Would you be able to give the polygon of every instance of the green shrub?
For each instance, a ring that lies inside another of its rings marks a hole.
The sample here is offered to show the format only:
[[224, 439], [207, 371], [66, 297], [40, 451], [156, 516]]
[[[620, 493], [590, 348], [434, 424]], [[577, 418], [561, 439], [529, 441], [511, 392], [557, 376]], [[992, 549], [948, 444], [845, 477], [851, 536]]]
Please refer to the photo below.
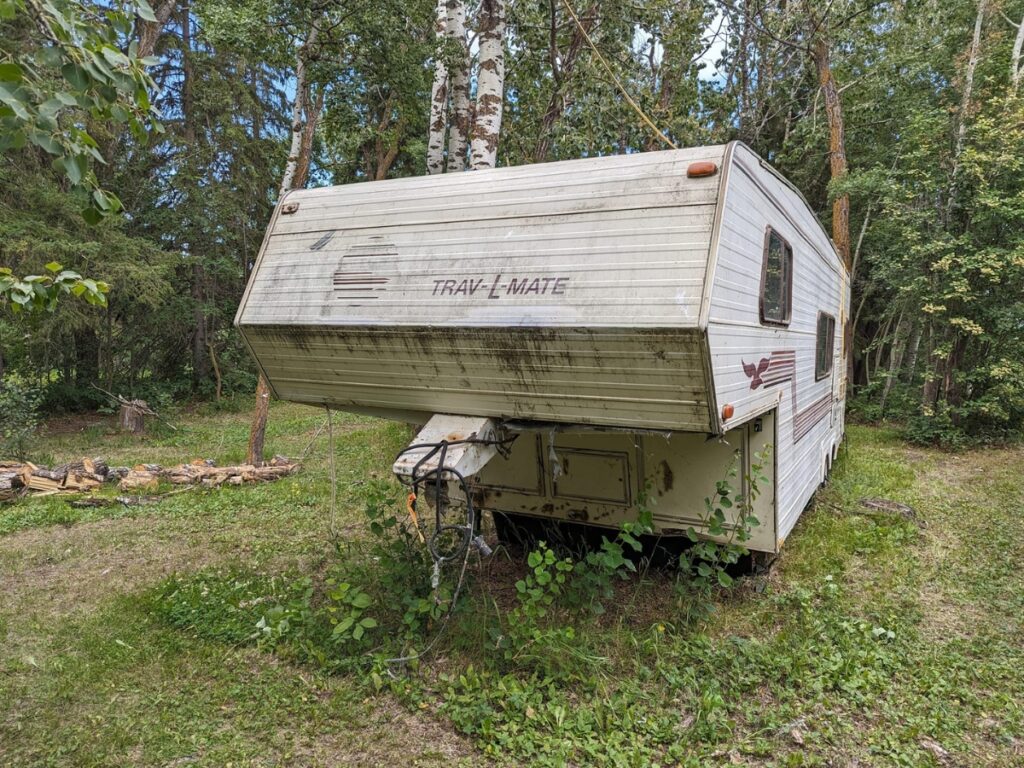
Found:
[[8, 457], [22, 459], [27, 458], [31, 445], [31, 441], [40, 422], [39, 414], [40, 394], [38, 390], [19, 382], [12, 377], [7, 377], [0, 385], [0, 458]]

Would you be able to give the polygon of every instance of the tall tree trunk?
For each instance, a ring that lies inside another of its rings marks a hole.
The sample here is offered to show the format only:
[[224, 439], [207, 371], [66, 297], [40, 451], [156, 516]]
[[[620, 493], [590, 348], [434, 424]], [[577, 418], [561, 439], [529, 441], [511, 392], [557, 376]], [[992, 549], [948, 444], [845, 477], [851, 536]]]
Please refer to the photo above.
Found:
[[303, 100], [305, 107], [305, 123], [302, 130], [298, 160], [292, 184], [292, 188], [301, 188], [305, 186], [308, 180], [312, 155], [312, 147], [320, 116], [323, 110], [326, 92], [321, 88], [315, 98], [311, 97], [309, 87], [307, 82], [307, 90]]
[[480, 12], [480, 27], [479, 68], [477, 80], [477, 97], [471, 149], [471, 164], [473, 169], [491, 168], [495, 167], [503, 111], [505, 66], [504, 62], [505, 0], [482, 0]]
[[906, 315], [901, 311], [894, 333], [894, 337], [890, 347], [890, 352], [888, 372], [883, 388], [880, 404], [881, 412], [884, 418], [886, 404], [894, 381], [898, 375], [906, 348], [906, 344], [908, 335], [904, 321]]
[[443, 173], [444, 168], [444, 154], [448, 107], [448, 73], [445, 58], [445, 44], [447, 37], [447, 0], [436, 0], [435, 35], [437, 47], [435, 53], [433, 82], [432, 87], [428, 134], [427, 163], [427, 174]]
[[914, 322], [911, 338], [908, 344], [908, 352], [901, 379], [907, 383], [912, 383], [915, 375], [919, 351], [920, 342], [922, 337], [922, 327], [920, 322]]
[[972, 39], [968, 53], [968, 59], [964, 70], [960, 109], [957, 118], [957, 132], [953, 155], [952, 167], [949, 178], [949, 189], [946, 202], [945, 215], [945, 222], [948, 227], [952, 213], [956, 207], [957, 188], [960, 171], [960, 161], [966, 139], [969, 117], [973, 96], [974, 77], [980, 53], [982, 31], [989, 0], [978, 0]]
[[448, 6], [448, 19], [447, 32], [459, 54], [450, 74], [451, 104], [447, 166], [447, 172], [463, 171], [466, 167], [466, 155], [471, 121], [470, 117], [469, 78], [470, 61], [469, 52], [466, 42], [466, 17], [464, 0], [450, 0]]
[[[302, 143], [305, 130], [305, 118], [308, 113], [307, 99], [309, 90], [306, 65], [310, 52], [315, 45], [318, 35], [318, 27], [314, 24], [305, 43], [298, 49], [296, 63], [296, 85], [292, 113], [291, 140], [289, 154], [279, 191], [279, 201], [295, 186], [305, 184], [306, 178], [299, 175], [308, 172], [309, 159], [302, 160], [302, 152], [311, 150], [312, 142]], [[256, 393], [256, 401], [247, 452], [247, 463], [262, 467], [265, 434], [269, 411], [270, 387], [261, 371], [259, 376]], [[318, 119], [318, 113], [315, 117], [310, 114], [310, 119]]]
[[[292, 107], [290, 147], [285, 169], [279, 191], [279, 200], [296, 186], [296, 177], [302, 163], [303, 139], [306, 127], [307, 101], [309, 94], [309, 84], [307, 80], [307, 62], [310, 50], [315, 46], [318, 36], [318, 27], [314, 24], [305, 43], [298, 49], [296, 61], [296, 92]], [[308, 158], [305, 166], [308, 171]], [[311, 149], [311, 141], [307, 148]]]
[[[974, 29], [966, 67], [964, 73], [964, 81], [960, 111], [958, 118], [957, 138], [954, 153], [954, 163], [956, 164], [962, 153], [966, 137], [968, 118], [972, 101], [974, 78], [980, 52], [982, 30], [989, 0], [978, 0]], [[954, 176], [958, 168], [954, 164]]]
[[[926, 411], [932, 410], [937, 400], [939, 391], [939, 385], [943, 375], [943, 360], [934, 355], [935, 350], [938, 345], [936, 337], [938, 334], [934, 324], [929, 324], [928, 335], [928, 341], [926, 347], [925, 378], [922, 389], [922, 408]], [[929, 364], [933, 367], [929, 372], [928, 368]]]
[[[845, 176], [849, 172], [845, 144], [845, 130], [842, 106], [838, 88], [831, 69], [829, 45], [820, 32], [811, 45], [811, 56], [818, 74], [820, 88], [824, 99], [829, 129], [829, 151], [831, 179], [835, 181]], [[833, 204], [832, 233], [834, 243], [848, 269], [852, 268], [849, 225], [850, 209], [849, 194], [838, 195]]]
[[[197, 386], [210, 377], [210, 367], [207, 349], [208, 335], [207, 320], [205, 312], [205, 271], [198, 261], [193, 264], [192, 273], [193, 330], [192, 347], [193, 377], [193, 388]], [[194, 253], [192, 258], [197, 258]]]
[[[842, 105], [839, 92], [831, 67], [829, 43], [823, 30], [818, 29], [810, 46], [810, 53], [818, 75], [820, 88], [824, 101], [829, 130], [830, 175], [833, 182], [845, 177], [848, 171], [848, 165], [845, 144], [845, 129]], [[832, 230], [832, 239], [852, 279], [852, 258], [850, 238], [850, 199], [848, 193], [842, 193], [833, 201]], [[853, 330], [851, 319], [847, 315], [843, 330], [846, 379], [847, 384], [853, 383]]]
[[176, 4], [176, 0], [165, 0], [161, 2], [152, 4], [152, 9], [156, 18], [155, 22], [139, 19], [136, 36], [138, 41], [137, 56], [143, 58], [150, 56], [154, 53], [156, 44], [163, 29], [173, 13]]
[[1022, 55], [1022, 51], [1024, 51], [1024, 16], [1019, 23], [1010, 22], [1017, 30], [1011, 54], [1011, 65], [1010, 69], [1011, 83], [1011, 88], [1013, 95], [1018, 92], [1022, 79], [1024, 79], [1024, 64], [1021, 63]]

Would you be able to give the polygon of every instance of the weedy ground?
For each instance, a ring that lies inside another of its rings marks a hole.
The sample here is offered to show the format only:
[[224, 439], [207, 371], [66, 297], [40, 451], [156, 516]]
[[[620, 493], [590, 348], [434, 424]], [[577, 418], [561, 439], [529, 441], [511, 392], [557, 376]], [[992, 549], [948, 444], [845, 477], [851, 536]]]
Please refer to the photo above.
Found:
[[[177, 493], [152, 506], [73, 509], [64, 497], [27, 498], [0, 508], [0, 765], [109, 766], [430, 765], [645, 765], [1016, 766], [1024, 764], [1024, 493], [1020, 481], [1024, 450], [1012, 448], [951, 454], [908, 447], [883, 428], [852, 427], [830, 484], [805, 513], [773, 569], [713, 595], [712, 612], [696, 611], [671, 574], [650, 572], [617, 582], [603, 612], [555, 603], [543, 619], [523, 609], [513, 584], [528, 572], [522, 556], [499, 551], [488, 563], [472, 563], [466, 601], [427, 662], [394, 671], [372, 658], [409, 627], [386, 586], [430, 576], [385, 572], [367, 524], [366, 506], [378, 506], [393, 455], [409, 438], [403, 426], [338, 413], [334, 423], [338, 486], [337, 517], [332, 521], [323, 411], [275, 403], [268, 433], [269, 451], [305, 458], [302, 473], [273, 484]], [[112, 463], [175, 463], [200, 457], [235, 463], [244, 456], [248, 415], [202, 410], [176, 419], [177, 428], [138, 439], [118, 435], [106, 416], [51, 424], [35, 446], [37, 457], [51, 462], [98, 454]], [[309, 632], [303, 646], [254, 642], [257, 623], [277, 603], [298, 600], [297, 624], [327, 575], [344, 577], [371, 597], [365, 612], [350, 598], [345, 608], [375, 619], [349, 665], [335, 664], [342, 647]], [[875, 496], [913, 506], [914, 516], [871, 512], [858, 503]], [[508, 646], [509, 616], [538, 630]], [[425, 622], [422, 638], [429, 638], [437, 625]]]

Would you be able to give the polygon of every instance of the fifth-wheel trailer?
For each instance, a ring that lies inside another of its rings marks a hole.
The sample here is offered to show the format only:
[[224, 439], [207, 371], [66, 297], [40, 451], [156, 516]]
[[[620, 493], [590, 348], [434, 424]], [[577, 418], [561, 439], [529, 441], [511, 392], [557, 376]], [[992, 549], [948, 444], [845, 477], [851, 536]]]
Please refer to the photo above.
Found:
[[[844, 434], [845, 378], [844, 335], [851, 283], [842, 259], [799, 191], [751, 150], [737, 141], [726, 145], [606, 157], [293, 191], [277, 204], [235, 322], [275, 394], [282, 399], [424, 424], [414, 443], [497, 434], [517, 436], [510, 445], [454, 445], [446, 460], [468, 478], [478, 509], [616, 528], [648, 504], [658, 533], [669, 535], [702, 528], [705, 500], [735, 461], [742, 479], [756, 454], [769, 447], [768, 484], [753, 506], [759, 521], [747, 546], [756, 551], [777, 552], [828, 471]], [[396, 462], [395, 472], [408, 475], [416, 452]]]

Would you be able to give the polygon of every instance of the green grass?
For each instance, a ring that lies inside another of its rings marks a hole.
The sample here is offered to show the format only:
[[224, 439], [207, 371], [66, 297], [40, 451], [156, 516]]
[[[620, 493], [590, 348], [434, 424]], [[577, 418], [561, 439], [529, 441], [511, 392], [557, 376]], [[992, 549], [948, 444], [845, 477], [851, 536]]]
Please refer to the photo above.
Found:
[[[495, 650], [493, 631], [506, 626], [523, 566], [500, 554], [472, 572], [467, 601], [428, 663], [392, 682], [368, 654], [388, 645], [400, 625], [400, 583], [429, 580], [429, 574], [395, 573], [369, 542], [364, 507], [377, 503], [394, 453], [409, 437], [404, 427], [341, 414], [335, 421], [340, 546], [332, 545], [325, 433], [310, 448], [301, 474], [270, 485], [183, 492], [152, 506], [74, 510], [58, 497], [27, 499], [0, 508], [0, 765], [421, 765], [498, 763], [548, 765], [1019, 765], [1024, 758], [1024, 585], [1020, 448], [952, 454], [907, 447], [889, 430], [853, 427], [829, 485], [804, 515], [773, 570], [718, 595], [708, 621], [686, 622], [665, 573], [622, 583], [604, 616], [556, 606], [544, 626], [576, 630], [511, 661]], [[248, 428], [247, 414], [209, 413], [181, 417], [178, 429], [137, 441], [96, 426], [42, 437], [37, 452], [59, 461], [98, 453], [113, 464], [175, 463], [201, 456], [223, 463], [241, 460]], [[302, 578], [320, 586], [327, 575], [347, 579], [372, 593], [381, 627], [365, 647], [331, 645], [314, 633], [273, 647], [252, 640], [267, 605], [292, 602]], [[267, 450], [292, 456], [301, 455], [325, 419], [319, 410], [274, 404]], [[917, 517], [870, 514], [858, 502], [870, 496], [911, 504]], [[324, 661], [355, 653], [347, 670], [326, 674]]]

